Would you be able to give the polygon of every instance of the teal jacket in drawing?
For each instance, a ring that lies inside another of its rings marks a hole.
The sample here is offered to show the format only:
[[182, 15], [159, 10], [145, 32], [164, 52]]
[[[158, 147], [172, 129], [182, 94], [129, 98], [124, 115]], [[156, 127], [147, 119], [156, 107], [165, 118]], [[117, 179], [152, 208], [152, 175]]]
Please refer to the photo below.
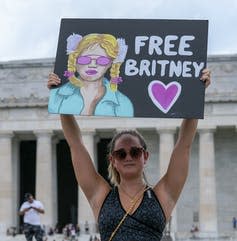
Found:
[[[50, 89], [50, 95], [49, 99], [48, 108], [49, 113], [72, 114], [80, 115], [81, 112], [84, 106], [83, 98], [80, 92], [80, 88], [76, 87], [69, 82], [58, 88]], [[95, 108], [94, 115], [103, 116], [113, 116], [130, 117], [134, 117], [134, 112], [133, 105], [129, 98], [120, 92], [119, 91], [113, 92], [110, 89], [108, 80], [104, 78], [103, 83], [106, 89], [106, 91], [104, 95], [101, 99], [97, 104]]]

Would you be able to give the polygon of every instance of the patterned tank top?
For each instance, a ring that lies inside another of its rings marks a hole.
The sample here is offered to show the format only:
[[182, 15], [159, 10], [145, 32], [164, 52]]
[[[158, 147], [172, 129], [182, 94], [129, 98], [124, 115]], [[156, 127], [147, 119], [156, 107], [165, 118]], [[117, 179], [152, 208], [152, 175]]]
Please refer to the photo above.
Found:
[[[154, 192], [150, 187], [144, 194], [143, 198], [139, 206], [132, 215], [128, 215], [125, 220], [119, 228], [112, 240], [113, 241], [160, 241], [166, 224], [166, 219], [162, 208], [159, 201]], [[126, 212], [121, 204], [117, 187], [114, 187], [109, 193], [105, 199], [100, 211], [98, 218], [98, 223], [101, 241], [108, 241], [112, 233], [115, 229], [125, 214]]]

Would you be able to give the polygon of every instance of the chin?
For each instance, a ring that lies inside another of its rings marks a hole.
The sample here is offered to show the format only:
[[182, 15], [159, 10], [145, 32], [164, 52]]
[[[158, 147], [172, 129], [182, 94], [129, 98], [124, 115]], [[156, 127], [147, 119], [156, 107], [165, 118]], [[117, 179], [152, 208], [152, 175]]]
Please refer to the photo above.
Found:
[[84, 79], [84, 80], [89, 82], [93, 82], [97, 81], [97, 78], [94, 78], [90, 76], [86, 76]]

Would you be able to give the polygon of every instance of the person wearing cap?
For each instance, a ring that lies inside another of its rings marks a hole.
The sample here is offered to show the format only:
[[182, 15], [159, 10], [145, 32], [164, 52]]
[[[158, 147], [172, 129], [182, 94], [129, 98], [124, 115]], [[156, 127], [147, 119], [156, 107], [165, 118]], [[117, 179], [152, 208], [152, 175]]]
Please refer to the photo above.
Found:
[[24, 197], [25, 199], [24, 203], [22, 204], [20, 208], [19, 215], [24, 216], [23, 218], [24, 228], [24, 233], [27, 241], [32, 241], [33, 237], [34, 236], [37, 241], [43, 241], [43, 235], [44, 233], [41, 227], [40, 214], [44, 214], [44, 208], [43, 204], [39, 201], [34, 199], [33, 195], [30, 193], [26, 193]]

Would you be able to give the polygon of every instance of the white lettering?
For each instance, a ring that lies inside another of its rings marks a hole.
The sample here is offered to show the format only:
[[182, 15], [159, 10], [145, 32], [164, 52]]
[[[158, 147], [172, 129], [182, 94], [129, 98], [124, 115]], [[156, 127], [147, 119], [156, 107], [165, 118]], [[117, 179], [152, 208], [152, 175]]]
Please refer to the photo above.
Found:
[[130, 76], [134, 76], [138, 74], [139, 70], [136, 66], [137, 62], [136, 60], [131, 59], [127, 59], [125, 65], [125, 75]]
[[170, 62], [169, 77], [173, 77], [174, 75], [178, 77], [180, 77], [182, 73], [182, 63], [181, 61], [177, 61], [177, 63], [176, 63], [173, 61]]
[[157, 36], [151, 36], [149, 40], [149, 46], [148, 51], [149, 55], [152, 55], [154, 52], [155, 51], [157, 55], [161, 55], [162, 53], [162, 51], [160, 47], [162, 45], [163, 41], [161, 37]]
[[183, 64], [183, 72], [182, 76], [185, 77], [192, 77], [192, 74], [190, 73], [191, 71], [191, 67], [188, 65], [191, 65], [193, 63], [189, 61], [184, 61]]
[[166, 69], [166, 65], [170, 63], [169, 62], [168, 60], [160, 60], [156, 62], [161, 65], [160, 76], [162, 76], [160, 77], [165, 76]]
[[199, 65], [197, 62], [193, 62], [193, 66], [195, 70], [195, 77], [199, 77], [200, 73], [200, 71], [204, 68], [204, 64], [202, 61]]
[[142, 46], [145, 46], [145, 43], [144, 43], [147, 39], [148, 41], [148, 36], [136, 36], [135, 39], [135, 54], [140, 54], [140, 50]]
[[151, 72], [152, 76], [155, 76], [156, 72], [156, 60], [152, 60], [152, 71]]
[[164, 48], [164, 54], [168, 56], [172, 56], [177, 55], [177, 51], [170, 51], [172, 50], [170, 49], [175, 47], [175, 44], [170, 42], [178, 39], [178, 36], [174, 35], [169, 35], [165, 37]]
[[150, 63], [150, 61], [148, 60], [141, 60], [140, 65], [140, 69], [139, 74], [141, 77], [144, 73], [145, 71], [146, 75], [146, 76], [150, 76], [151, 74], [149, 69]]
[[194, 36], [190, 35], [185, 35], [181, 37], [178, 51], [179, 55], [181, 55], [190, 56], [194, 54], [192, 53], [194, 52], [185, 50], [186, 48], [190, 48], [190, 44], [186, 42], [188, 41], [192, 41], [196, 38]]

